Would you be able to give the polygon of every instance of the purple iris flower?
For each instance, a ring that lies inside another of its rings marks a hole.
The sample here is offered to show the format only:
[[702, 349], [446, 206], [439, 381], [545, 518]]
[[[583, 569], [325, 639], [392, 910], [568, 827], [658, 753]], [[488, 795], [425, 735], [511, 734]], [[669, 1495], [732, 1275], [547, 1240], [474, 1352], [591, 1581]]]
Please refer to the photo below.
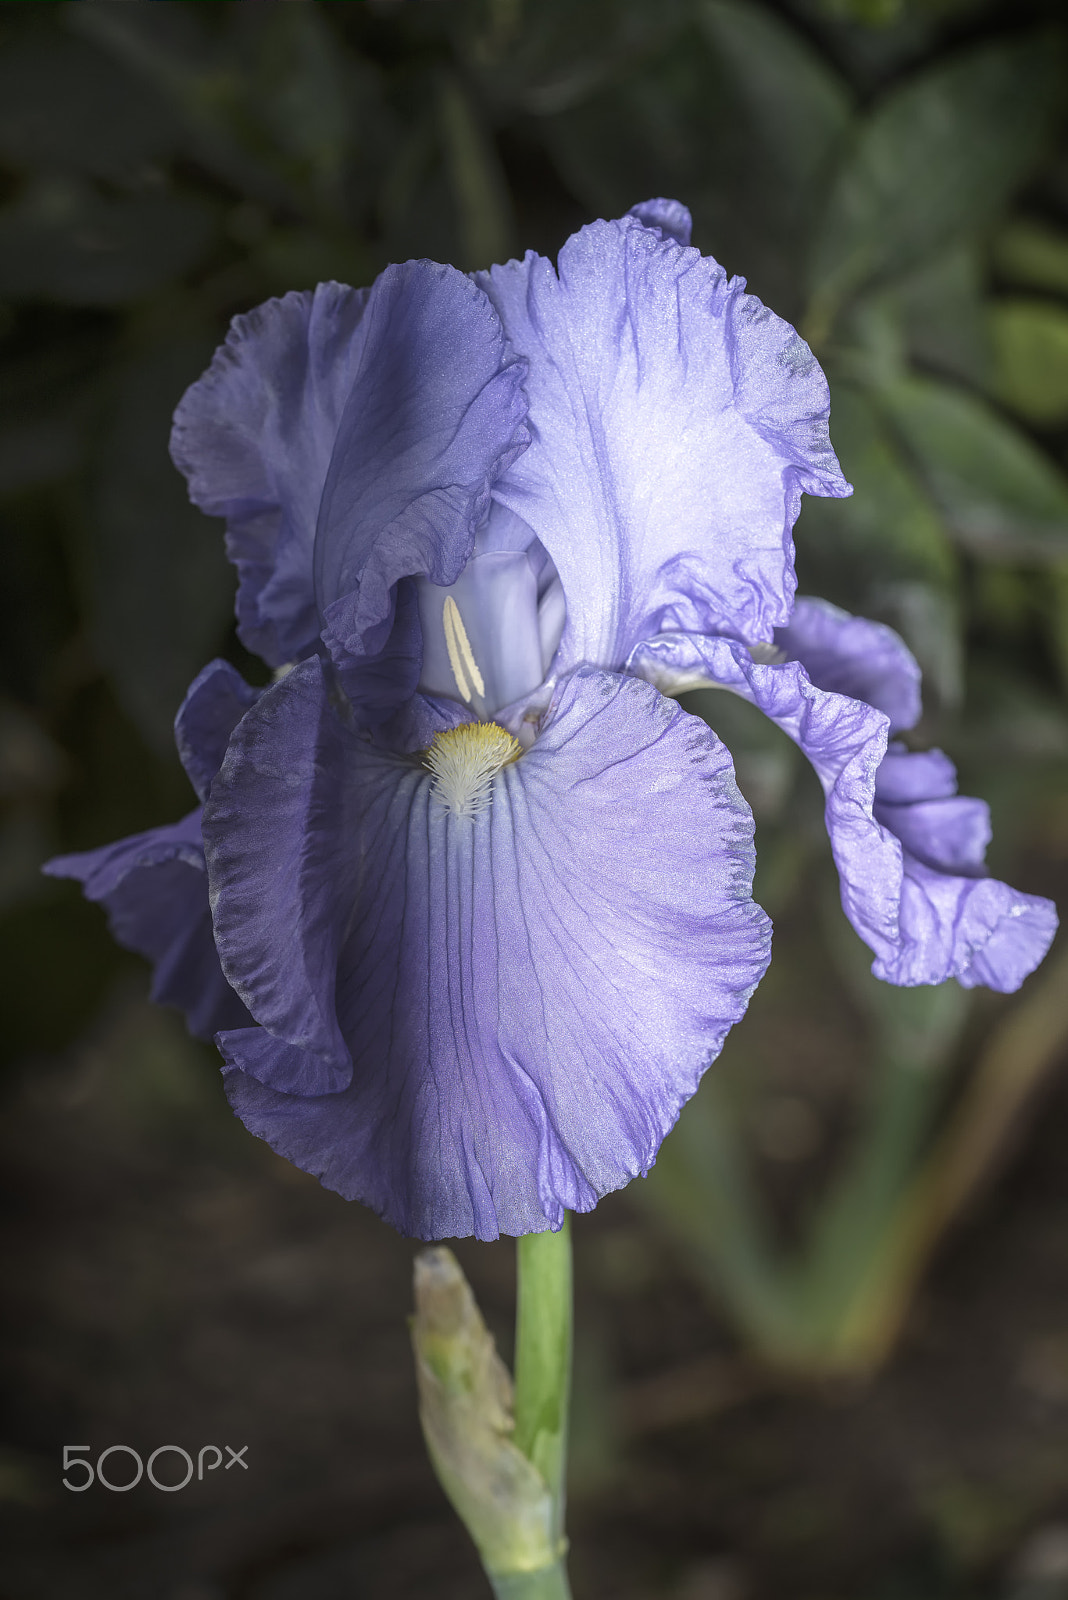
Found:
[[[118, 935], [184, 974], [156, 992], [189, 1008], [194, 945], [216, 974], [195, 1020], [213, 1009], [231, 1103], [249, 1128], [326, 1184], [422, 1238], [540, 1231], [644, 1171], [768, 965], [771, 925], [752, 899], [753, 821], [716, 734], [659, 692], [709, 682], [750, 698], [800, 742], [822, 779], [845, 908], [889, 981], [1018, 984], [1044, 953], [1056, 924], [1051, 905], [984, 878], [985, 808], [954, 796], [948, 762], [886, 744], [919, 716], [916, 664], [890, 631], [794, 596], [792, 530], [803, 493], [848, 494], [828, 438], [824, 375], [797, 334], [689, 245], [689, 214], [675, 202], [654, 201], [574, 235], [554, 266], [534, 254], [472, 278], [425, 261], [389, 268], [367, 292], [330, 285], [269, 303], [242, 319], [177, 411], [172, 449], [197, 505], [226, 519], [242, 639], [281, 672], [260, 696], [218, 662], [197, 680], [178, 721], [184, 760], [207, 800], [180, 853], [155, 860], [166, 832], [52, 865], [108, 904]], [[141, 882], [178, 859], [199, 893], [197, 935], [175, 905], [165, 935]]]

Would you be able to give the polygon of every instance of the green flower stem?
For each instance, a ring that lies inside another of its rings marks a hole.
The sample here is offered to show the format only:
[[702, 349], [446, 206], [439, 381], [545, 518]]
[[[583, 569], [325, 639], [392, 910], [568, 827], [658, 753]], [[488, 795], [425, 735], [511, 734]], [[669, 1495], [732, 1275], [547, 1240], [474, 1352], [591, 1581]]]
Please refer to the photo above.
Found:
[[[520, 1237], [517, 1242], [517, 1304], [515, 1358], [515, 1445], [533, 1463], [551, 1492], [553, 1504], [553, 1534], [561, 1549], [565, 1546], [564, 1525], [566, 1464], [572, 1348], [572, 1258], [569, 1215], [556, 1233], [547, 1232]], [[523, 1596], [566, 1594], [567, 1589], [561, 1566], [560, 1580], [565, 1587], [523, 1590]]]
[[489, 1574], [495, 1600], [571, 1600], [571, 1592], [563, 1558], [553, 1565], [534, 1572], [523, 1572], [504, 1575]]

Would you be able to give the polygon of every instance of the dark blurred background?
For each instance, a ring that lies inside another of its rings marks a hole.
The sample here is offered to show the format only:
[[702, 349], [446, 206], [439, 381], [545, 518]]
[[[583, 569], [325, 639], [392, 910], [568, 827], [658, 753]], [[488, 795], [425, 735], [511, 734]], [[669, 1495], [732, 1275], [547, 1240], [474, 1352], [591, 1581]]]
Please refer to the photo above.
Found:
[[[941, 743], [994, 812], [993, 870], [1068, 905], [1068, 76], [1060, 5], [1007, 0], [378, 0], [352, 4], [83, 0], [70, 4], [0, 4], [0, 653], [0, 987], [3, 997], [7, 1441], [0, 1456], [3, 1600], [362, 1600], [485, 1593], [475, 1557], [423, 1460], [406, 1342], [412, 1245], [274, 1157], [230, 1117], [212, 1054], [146, 1001], [146, 969], [111, 943], [101, 912], [38, 872], [42, 860], [179, 817], [193, 801], [173, 750], [170, 723], [190, 678], [219, 652], [260, 683], [264, 669], [237, 644], [220, 528], [190, 508], [166, 450], [170, 413], [237, 311], [326, 277], [366, 284], [387, 262], [421, 254], [473, 269], [529, 248], [551, 255], [582, 222], [664, 193], [692, 206], [697, 244], [804, 331], [832, 381], [832, 435], [856, 496], [806, 504], [797, 531], [801, 588], [893, 624], [925, 667], [924, 743]], [[588, 1600], [1051, 1600], [1068, 1595], [1068, 972], [1059, 948], [1017, 998], [883, 990], [839, 916], [815, 782], [789, 745], [745, 707], [693, 700], [729, 742], [758, 823], [758, 894], [776, 920], [774, 968], [651, 1177], [578, 1222], [579, 1322], [571, 1527], [575, 1592]], [[64, 1489], [62, 1446], [249, 1445], [247, 1463], [176, 1493]], [[513, 1250], [506, 1244], [459, 1250], [506, 1355], [511, 1341]]]

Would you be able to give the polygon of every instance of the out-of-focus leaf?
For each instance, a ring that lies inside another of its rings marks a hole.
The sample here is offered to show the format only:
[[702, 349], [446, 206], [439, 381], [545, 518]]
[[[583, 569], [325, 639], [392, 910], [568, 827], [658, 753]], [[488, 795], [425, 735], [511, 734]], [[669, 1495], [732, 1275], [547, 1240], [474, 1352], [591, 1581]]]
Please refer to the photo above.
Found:
[[441, 80], [438, 99], [439, 126], [459, 222], [461, 257], [455, 263], [462, 268], [475, 269], [508, 259], [512, 252], [513, 225], [507, 184], [493, 145], [461, 83], [451, 73]]
[[922, 669], [925, 703], [929, 705], [932, 693], [946, 711], [958, 711], [964, 701], [964, 617], [958, 586], [917, 580], [899, 580], [873, 586], [869, 610], [891, 625], [903, 636]]
[[936, 985], [899, 987], [874, 978], [870, 951], [843, 916], [837, 893], [825, 893], [818, 902], [826, 942], [837, 971], [856, 1002], [874, 1025], [879, 1054], [893, 1058], [899, 1066], [921, 1072], [943, 1065], [956, 1042], [968, 1010], [970, 995], [953, 980]]
[[39, 867], [53, 850], [48, 806], [41, 802], [61, 787], [71, 771], [66, 757], [30, 710], [7, 696], [0, 697], [0, 886], [0, 913], [46, 889]]
[[689, 203], [696, 183], [706, 131], [701, 119], [709, 115], [714, 81], [713, 66], [707, 46], [697, 34], [685, 34], [685, 49], [675, 39], [641, 64], [641, 72], [631, 72], [579, 103], [543, 120], [542, 133], [569, 187], [594, 215], [619, 215], [640, 197], [666, 192], [669, 172]]
[[420, 108], [407, 117], [403, 135], [393, 151], [381, 185], [379, 204], [383, 235], [380, 245], [387, 260], [402, 260], [413, 255], [448, 261], [458, 258], [466, 242], [460, 239], [460, 222], [442, 148], [437, 73], [421, 73], [416, 98]]
[[721, 1], [700, 11], [702, 30], [685, 30], [595, 96], [544, 123], [544, 135], [570, 188], [595, 214], [617, 215], [646, 194], [676, 194], [691, 206], [701, 247], [749, 278], [754, 290], [785, 315], [798, 313], [795, 266], [826, 165], [848, 117], [848, 96], [835, 75], [788, 24], [760, 7]]
[[54, 841], [40, 806], [23, 802], [4, 808], [0, 815], [0, 915], [21, 903], [39, 897], [45, 892], [41, 866], [54, 851]]
[[1053, 303], [1025, 300], [1003, 300], [995, 302], [989, 312], [991, 336], [995, 355], [994, 389], [999, 399], [1033, 423], [1054, 425], [1068, 418], [1068, 311]]
[[0, 1063], [5, 1064], [29, 1053], [36, 1055], [62, 1049], [88, 1026], [97, 1010], [106, 984], [128, 959], [104, 934], [100, 909], [83, 900], [72, 885], [62, 885], [15, 906], [0, 916], [0, 1008], [5, 1020], [0, 1036]]
[[832, 400], [832, 438], [844, 472], [854, 487], [854, 496], [844, 500], [805, 499], [798, 529], [799, 556], [805, 568], [829, 577], [836, 572], [854, 588], [911, 579], [945, 586], [953, 582], [958, 565], [939, 515], [906, 463], [868, 397], [851, 384], [835, 383]]
[[1019, 284], [1068, 294], [1068, 233], [1031, 221], [1021, 221], [1009, 223], [995, 238], [993, 253], [994, 266], [1007, 278]]
[[854, 487], [854, 495], [846, 500], [805, 499], [798, 529], [798, 570], [802, 591], [821, 595], [855, 612], [876, 615], [899, 630], [922, 666], [926, 686], [945, 706], [959, 703], [962, 679], [961, 619], [955, 593], [958, 562], [940, 515], [866, 394], [852, 384], [837, 382], [832, 395], [832, 437], [845, 474]]
[[250, 264], [256, 271], [256, 298], [271, 294], [281, 295], [292, 290], [311, 289], [318, 283], [331, 280], [357, 285], [369, 283], [377, 271], [368, 253], [350, 232], [329, 233], [312, 227], [274, 228], [258, 239], [250, 254]]
[[1027, 838], [1028, 819], [1040, 798], [1041, 776], [1039, 763], [1056, 763], [1062, 776], [1068, 753], [1068, 720], [1064, 700], [1051, 683], [1042, 683], [1018, 666], [1004, 651], [994, 654], [976, 650], [970, 663], [967, 715], [954, 733], [954, 757], [959, 759], [962, 792], [981, 792], [994, 814], [993, 840], [989, 854], [995, 874]]
[[[963, 681], [963, 642], [961, 610], [956, 592], [958, 560], [937, 507], [910, 466], [867, 393], [854, 382], [837, 381], [833, 383], [832, 436], [846, 476], [854, 487], [853, 497], [842, 501], [805, 499], [798, 531], [798, 570], [802, 592], [820, 594], [852, 611], [879, 617], [901, 633], [922, 667], [926, 694], [947, 708], [960, 704]], [[867, 374], [899, 372], [892, 352], [867, 351]], [[877, 305], [871, 302], [868, 332], [891, 334], [897, 323], [886, 306], [876, 318]]]
[[773, 824], [782, 820], [801, 761], [797, 747], [771, 722], [738, 697], [713, 688], [689, 691], [680, 697], [680, 702], [687, 711], [702, 718], [728, 746], [732, 753], [739, 784], [759, 823]]
[[899, 20], [905, 10], [905, 0], [822, 0], [821, 9], [829, 16], [846, 19], [865, 27], [883, 28]]
[[1058, 88], [1058, 52], [1047, 35], [983, 45], [926, 70], [888, 93], [859, 129], [835, 180], [810, 259], [811, 331], [817, 341], [824, 336], [840, 303], [867, 284], [901, 274], [990, 223], [1036, 158]]
[[59, 658], [77, 625], [76, 605], [66, 580], [66, 530], [57, 518], [55, 505], [42, 495], [4, 502], [0, 519], [0, 548], [3, 552], [3, 580], [0, 584], [0, 673], [9, 690], [31, 705], [52, 693], [57, 679], [66, 675], [69, 663]]
[[67, 773], [67, 763], [63, 753], [28, 709], [6, 695], [0, 698], [0, 799], [15, 799], [50, 793], [59, 787]]
[[118, 374], [111, 421], [101, 445], [94, 503], [95, 517], [86, 557], [92, 634], [97, 655], [113, 680], [119, 699], [148, 741], [160, 752], [171, 751], [173, 716], [191, 679], [222, 644], [233, 603], [234, 578], [224, 556], [220, 527], [189, 505], [183, 482], [166, 454], [171, 414], [185, 387], [200, 374], [213, 352], [210, 336], [176, 337], [147, 350]]
[[824, 176], [834, 148], [848, 126], [853, 106], [849, 88], [802, 36], [775, 13], [747, 0], [706, 0], [699, 12], [703, 29], [731, 84], [738, 105], [746, 108], [753, 132], [759, 137], [785, 180], [808, 201], [814, 185]]
[[890, 293], [884, 292], [866, 297], [851, 307], [848, 317], [843, 321], [842, 340], [828, 360], [827, 367], [832, 379], [839, 377], [859, 388], [868, 388], [894, 381], [907, 370], [907, 354], [904, 329], [898, 306]]
[[278, 147], [293, 159], [293, 178], [312, 183], [324, 200], [336, 201], [352, 137], [354, 106], [348, 77], [346, 56], [328, 22], [326, 7], [288, 5], [263, 8], [236, 8], [230, 20], [235, 23], [251, 20], [259, 24], [259, 58], [253, 84], [262, 115], [274, 134]]
[[[72, 4], [64, 8], [68, 26], [108, 53], [151, 92], [161, 96], [180, 120], [183, 144], [201, 165], [239, 191], [266, 203], [287, 205], [299, 212], [303, 209], [301, 191], [248, 148], [246, 63], [228, 60], [218, 49], [215, 35], [205, 27], [204, 7], [167, 3], [138, 6]], [[230, 7], [216, 9], [223, 24], [230, 20]]]
[[201, 198], [154, 191], [107, 198], [74, 178], [42, 177], [0, 214], [0, 294], [14, 299], [47, 300], [79, 306], [114, 306], [143, 296], [180, 277], [200, 259], [211, 245], [215, 216], [213, 207]]
[[[521, 8], [509, 0], [490, 6], [424, 8], [423, 18], [434, 12], [453, 27], [456, 57], [468, 61], [482, 73], [482, 85], [489, 103], [509, 111], [517, 105], [535, 116], [551, 116], [574, 106], [598, 91], [619, 72], [620, 67], [644, 59], [689, 18], [691, 0], [662, 0], [654, 7], [645, 0], [587, 0], [579, 7], [566, 0], [538, 0]], [[474, 28], [464, 25], [477, 18]]]
[[1049, 580], [1044, 592], [1046, 603], [1046, 629], [1059, 672], [1062, 688], [1068, 695], [1068, 562], [1054, 567], [1049, 574]]
[[17, 168], [65, 169], [84, 172], [113, 181], [122, 181], [171, 154], [179, 132], [168, 107], [90, 43], [54, 29], [22, 35], [0, 49], [0, 156]]
[[1021, 433], [978, 398], [929, 378], [903, 378], [881, 390], [878, 399], [916, 464], [959, 543], [980, 555], [1027, 560], [1056, 560], [1068, 555], [1068, 483], [1050, 460]]
[[984, 300], [984, 278], [978, 249], [967, 243], [941, 256], [901, 279], [887, 293], [900, 320], [903, 341], [909, 353], [923, 364], [975, 384], [983, 384], [990, 371], [990, 350]]
[[80, 431], [72, 415], [50, 417], [40, 417], [0, 427], [0, 495], [9, 495], [39, 484], [53, 481], [68, 474], [78, 464], [81, 442]]
[[97, 332], [71, 328], [53, 314], [56, 325], [51, 343], [37, 342], [31, 354], [8, 360], [0, 369], [0, 496], [7, 496], [64, 477], [78, 466], [83, 448], [84, 423], [93, 402], [92, 390], [106, 345]]

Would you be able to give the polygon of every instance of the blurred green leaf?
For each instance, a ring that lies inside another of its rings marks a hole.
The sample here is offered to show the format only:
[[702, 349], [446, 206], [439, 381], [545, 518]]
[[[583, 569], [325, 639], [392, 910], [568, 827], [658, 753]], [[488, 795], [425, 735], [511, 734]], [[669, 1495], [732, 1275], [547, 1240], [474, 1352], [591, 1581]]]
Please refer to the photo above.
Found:
[[[208, 30], [208, 8], [175, 3], [140, 6], [69, 4], [62, 9], [68, 26], [106, 52], [150, 92], [160, 97], [179, 119], [184, 150], [209, 171], [239, 192], [269, 204], [287, 206], [301, 213], [304, 209], [302, 191], [248, 146], [258, 124], [250, 114], [247, 62], [228, 56], [225, 39]], [[245, 8], [215, 7], [215, 22], [245, 24]]]
[[674, 41], [628, 75], [543, 121], [541, 131], [567, 184], [593, 215], [618, 216], [639, 200], [671, 189], [671, 179], [688, 202], [697, 182], [710, 108], [716, 102], [714, 68], [707, 47], [699, 36], [687, 34], [684, 50]]
[[62, 885], [8, 910], [0, 918], [0, 1003], [6, 1024], [0, 1037], [0, 1063], [63, 1048], [87, 1028], [98, 1010], [105, 985], [128, 960], [107, 935], [100, 909], [83, 900], [72, 885]]
[[905, 275], [886, 294], [900, 322], [903, 342], [909, 354], [923, 364], [977, 385], [983, 384], [989, 375], [991, 356], [984, 295], [985, 283], [980, 253], [972, 244], [964, 244], [924, 264], [918, 271]]
[[965, 654], [965, 616], [958, 584], [939, 585], [931, 582], [900, 580], [876, 586], [871, 593], [872, 604], [867, 608], [892, 625], [904, 638], [922, 669], [925, 701], [929, 703], [932, 691], [944, 710], [958, 711], [964, 700]]
[[1068, 233], [1036, 222], [1022, 220], [1009, 223], [995, 238], [993, 253], [993, 262], [998, 271], [1013, 282], [1068, 294]]
[[854, 384], [835, 382], [832, 401], [832, 438], [845, 474], [854, 487], [854, 495], [846, 500], [805, 499], [798, 529], [798, 570], [803, 591], [822, 595], [851, 610], [879, 616], [900, 631], [921, 664], [927, 685], [946, 706], [959, 703], [962, 682], [961, 617], [955, 595], [958, 561], [937, 508], [907, 462], [870, 398]]
[[674, 194], [691, 206], [698, 242], [731, 269], [745, 272], [757, 292], [785, 315], [797, 314], [795, 263], [830, 156], [849, 119], [849, 95], [839, 79], [793, 27], [762, 7], [729, 0], [712, 0], [699, 10], [701, 30], [684, 29], [602, 91], [544, 123], [545, 136], [567, 183], [595, 214], [616, 216], [647, 195]]
[[178, 278], [197, 263], [211, 245], [215, 220], [214, 207], [199, 197], [154, 191], [107, 198], [76, 178], [54, 177], [37, 179], [17, 200], [0, 211], [0, 295], [17, 299], [50, 300], [69, 305], [108, 307], [139, 298]]
[[821, 0], [821, 9], [829, 16], [844, 18], [866, 27], [879, 28], [885, 27], [897, 21], [905, 11], [905, 0]]
[[222, 645], [233, 604], [234, 579], [223, 553], [222, 529], [188, 504], [183, 481], [166, 454], [171, 416], [178, 399], [211, 358], [213, 342], [210, 336], [177, 334], [144, 351], [117, 373], [112, 412], [99, 451], [94, 500], [95, 517], [86, 554], [92, 636], [97, 654], [114, 683], [118, 697], [150, 745], [163, 754], [173, 750], [172, 720], [191, 679]]
[[146, 167], [169, 156], [178, 138], [178, 126], [168, 107], [89, 42], [52, 30], [21, 35], [0, 48], [0, 157], [17, 168], [66, 169], [120, 182], [141, 174]]
[[[252, 87], [279, 148], [291, 157], [295, 168], [289, 176], [313, 185], [323, 199], [337, 205], [354, 129], [354, 105], [348, 69], [350, 59], [341, 48], [321, 6], [292, 5], [257, 8], [256, 19], [260, 26], [257, 70]], [[250, 14], [242, 7], [242, 18]]]
[[1058, 559], [1068, 555], [1068, 483], [1049, 459], [1020, 432], [977, 397], [935, 380], [904, 377], [880, 390], [878, 398], [960, 543], [977, 554], [1028, 560]]
[[1037, 425], [1052, 425], [1068, 419], [1068, 311], [1053, 303], [1027, 300], [998, 300], [991, 307], [988, 314], [995, 359], [994, 392], [1001, 401]]
[[450, 73], [441, 79], [438, 96], [439, 129], [457, 213], [461, 252], [456, 264], [462, 268], [475, 269], [508, 259], [513, 252], [513, 226], [508, 186], [493, 144], [461, 82]]
[[256, 273], [254, 294], [258, 299], [270, 294], [281, 295], [292, 290], [313, 289], [318, 283], [334, 280], [354, 285], [366, 284], [374, 278], [376, 269], [369, 252], [353, 234], [340, 230], [330, 232], [306, 226], [287, 228], [273, 228], [258, 239], [250, 252], [249, 263]]
[[798, 31], [788, 25], [774, 12], [747, 0], [705, 0], [699, 12], [703, 30], [721, 65], [738, 107], [744, 107], [751, 127], [786, 182], [795, 191], [799, 212], [811, 198], [813, 186], [824, 177], [835, 146], [847, 130], [852, 114], [852, 97], [846, 84]]
[[823, 339], [841, 303], [870, 283], [895, 277], [990, 223], [1036, 159], [1058, 89], [1059, 53], [1045, 34], [986, 44], [925, 70], [887, 94], [859, 128], [838, 172], [811, 256], [809, 272], [811, 334], [816, 343]]
[[[74, 325], [74, 318], [50, 313], [50, 338], [36, 338], [29, 352], [9, 355], [0, 370], [0, 496], [7, 496], [63, 478], [79, 465], [84, 445], [85, 426], [94, 402], [93, 388], [109, 344], [105, 330]], [[18, 339], [17, 326], [12, 331], [12, 344]]]
[[805, 499], [798, 537], [810, 563], [823, 569], [838, 569], [854, 587], [918, 578], [937, 585], [952, 583], [958, 565], [939, 515], [901, 455], [870, 399], [852, 384], [835, 383], [832, 404], [832, 438], [845, 474], [854, 487], [854, 496], [844, 500]]
[[552, 116], [573, 107], [601, 89], [624, 68], [648, 59], [663, 39], [685, 24], [692, 9], [691, 0], [661, 0], [654, 8], [645, 0], [585, 0], [581, 6], [543, 0], [494, 0], [490, 6], [424, 7], [423, 17], [434, 11], [452, 27], [454, 55], [479, 70], [488, 104], [507, 112], [517, 107], [534, 116]]
[[1052, 567], [1049, 576], [1049, 581], [1044, 590], [1046, 605], [1046, 627], [1059, 673], [1062, 690], [1068, 695], [1068, 563]]

